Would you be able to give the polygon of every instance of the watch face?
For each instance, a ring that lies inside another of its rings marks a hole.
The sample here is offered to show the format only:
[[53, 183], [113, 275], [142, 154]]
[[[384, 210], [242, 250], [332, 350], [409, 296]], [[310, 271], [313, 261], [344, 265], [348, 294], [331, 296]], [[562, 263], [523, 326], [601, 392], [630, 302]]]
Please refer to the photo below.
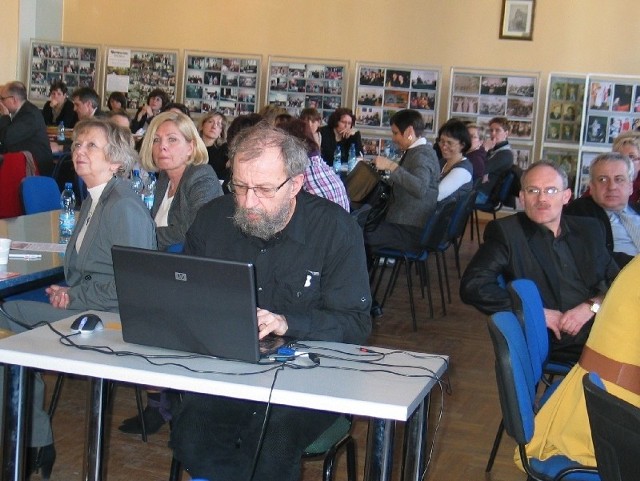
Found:
[[591, 312], [596, 313], [597, 313], [600, 307], [600, 304], [595, 302], [593, 302], [590, 308]]

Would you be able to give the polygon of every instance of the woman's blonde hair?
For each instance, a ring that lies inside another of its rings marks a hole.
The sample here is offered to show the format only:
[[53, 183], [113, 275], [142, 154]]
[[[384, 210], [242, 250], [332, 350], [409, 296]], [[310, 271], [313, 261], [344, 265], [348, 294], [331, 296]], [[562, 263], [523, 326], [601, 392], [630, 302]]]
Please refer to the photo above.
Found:
[[193, 143], [194, 148], [192, 154], [185, 164], [190, 165], [202, 165], [208, 163], [208, 153], [206, 147], [199, 134], [193, 121], [183, 113], [168, 111], [156, 115], [151, 122], [145, 134], [140, 152], [141, 164], [144, 169], [148, 171], [159, 171], [153, 159], [152, 152], [153, 141], [157, 130], [161, 124], [168, 121], [173, 122], [176, 126], [187, 142]]

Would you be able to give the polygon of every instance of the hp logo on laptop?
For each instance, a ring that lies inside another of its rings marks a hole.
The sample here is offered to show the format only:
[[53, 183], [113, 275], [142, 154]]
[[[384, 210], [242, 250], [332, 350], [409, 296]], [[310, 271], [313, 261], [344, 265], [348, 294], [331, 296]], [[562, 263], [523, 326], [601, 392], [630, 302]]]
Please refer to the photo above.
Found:
[[181, 281], [186, 282], [187, 280], [187, 273], [175, 272], [175, 278], [177, 281]]

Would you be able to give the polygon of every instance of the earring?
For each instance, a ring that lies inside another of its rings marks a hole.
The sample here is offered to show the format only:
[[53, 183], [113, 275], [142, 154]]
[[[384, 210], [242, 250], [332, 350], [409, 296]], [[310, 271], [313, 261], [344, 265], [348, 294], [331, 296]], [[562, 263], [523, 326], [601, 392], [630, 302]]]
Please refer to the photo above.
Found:
[[413, 140], [413, 136], [411, 135], [409, 135], [408, 138], [409, 141], [412, 141]]

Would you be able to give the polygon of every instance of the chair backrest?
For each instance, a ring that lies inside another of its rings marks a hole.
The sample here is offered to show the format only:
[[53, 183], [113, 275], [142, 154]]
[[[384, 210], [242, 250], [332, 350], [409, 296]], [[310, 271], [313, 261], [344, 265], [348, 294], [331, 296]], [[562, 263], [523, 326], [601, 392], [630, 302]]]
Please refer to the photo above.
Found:
[[428, 221], [420, 241], [420, 245], [428, 249], [436, 249], [439, 245], [446, 237], [448, 233], [448, 228], [452, 218], [456, 205], [456, 200], [452, 198], [448, 198], [437, 204], [435, 211]]
[[506, 311], [493, 314], [488, 321], [489, 332], [494, 348], [496, 377], [505, 430], [520, 445], [527, 444], [534, 434], [534, 426], [536, 386], [524, 334], [515, 314]]
[[607, 392], [597, 373], [584, 374], [583, 383], [586, 405], [599, 473], [602, 481], [635, 481], [640, 480], [640, 408], [633, 405]]
[[525, 334], [525, 338], [531, 359], [534, 377], [538, 380], [542, 377], [543, 367], [548, 358], [549, 352], [549, 343], [543, 304], [537, 286], [532, 280], [526, 279], [517, 279], [508, 284], [507, 289], [510, 293], [514, 312]]
[[448, 229], [447, 241], [451, 242], [463, 235], [469, 217], [475, 206], [475, 202], [477, 194], [477, 190], [471, 190], [465, 195], [459, 198]]
[[515, 180], [515, 172], [510, 169], [505, 173], [503, 178], [499, 185], [497, 192], [497, 200], [500, 205], [504, 204], [507, 200], [511, 190], [512, 185]]
[[25, 213], [30, 214], [55, 210], [60, 208], [60, 191], [56, 182], [52, 177], [42, 176], [25, 177], [21, 182], [20, 189], [21, 197]]
[[23, 215], [24, 213], [20, 197], [20, 183], [28, 174], [27, 158], [23, 152], [11, 152], [3, 154], [0, 163], [0, 218], [8, 218]]

